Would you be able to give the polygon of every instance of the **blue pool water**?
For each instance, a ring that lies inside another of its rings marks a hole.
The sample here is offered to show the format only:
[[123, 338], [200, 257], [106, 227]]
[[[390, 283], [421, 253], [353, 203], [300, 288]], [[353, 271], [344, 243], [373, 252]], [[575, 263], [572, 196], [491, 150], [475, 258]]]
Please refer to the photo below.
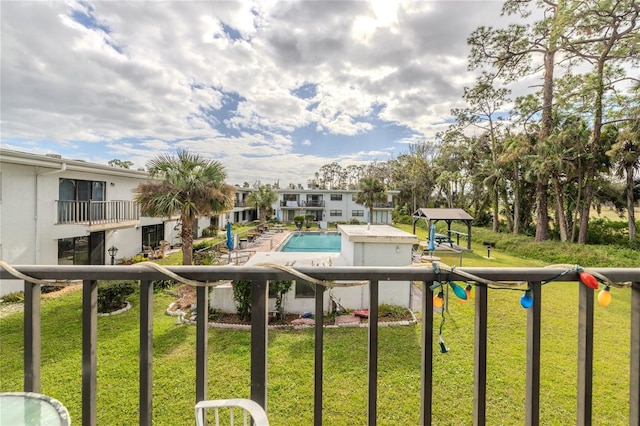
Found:
[[279, 250], [285, 252], [341, 252], [341, 236], [337, 233], [306, 233], [294, 233], [287, 239]]

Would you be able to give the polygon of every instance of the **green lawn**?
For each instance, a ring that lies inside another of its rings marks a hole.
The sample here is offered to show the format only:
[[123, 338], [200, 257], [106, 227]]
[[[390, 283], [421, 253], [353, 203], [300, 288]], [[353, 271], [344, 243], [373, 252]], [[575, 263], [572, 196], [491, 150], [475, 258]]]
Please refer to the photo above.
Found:
[[[547, 425], [575, 424], [577, 368], [577, 284], [551, 283], [543, 287], [541, 402], [541, 423]], [[492, 290], [489, 294], [487, 423], [494, 425], [524, 424], [525, 382], [526, 312], [519, 304], [520, 291]], [[160, 293], [155, 298], [154, 336], [154, 425], [192, 424], [195, 395], [195, 326], [176, 325], [176, 319], [163, 313], [172, 299]], [[98, 318], [98, 424], [136, 424], [138, 414], [138, 300], [133, 296], [133, 309], [121, 315]], [[613, 288], [613, 303], [607, 308], [595, 307], [593, 425], [628, 425], [630, 290]], [[61, 400], [69, 409], [75, 424], [81, 417], [81, 291], [56, 299], [42, 301], [42, 392]], [[313, 330], [269, 330], [268, 412], [272, 425], [312, 425], [313, 407]], [[452, 300], [442, 335], [451, 352], [434, 354], [434, 425], [463, 425], [472, 423], [474, 318], [473, 304]], [[346, 328], [325, 330], [324, 423], [328, 425], [366, 425], [367, 377], [367, 330]], [[378, 415], [380, 425], [413, 425], [419, 423], [420, 391], [420, 325], [380, 328]], [[250, 332], [209, 329], [209, 398], [248, 397], [250, 393]], [[22, 313], [1, 319], [0, 325], [0, 391], [22, 391]], [[514, 258], [499, 250], [492, 251], [492, 259], [487, 259], [484, 247], [474, 245], [475, 252], [464, 254], [463, 266], [542, 266], [541, 262]], [[457, 265], [457, 256], [450, 262], [442, 256], [444, 262]], [[441, 319], [436, 316], [436, 333]]]

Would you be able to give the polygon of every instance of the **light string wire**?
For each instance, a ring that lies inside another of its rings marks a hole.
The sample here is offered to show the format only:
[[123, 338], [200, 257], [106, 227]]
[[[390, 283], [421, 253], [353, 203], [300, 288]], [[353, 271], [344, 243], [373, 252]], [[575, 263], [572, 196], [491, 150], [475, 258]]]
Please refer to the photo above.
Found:
[[[443, 285], [441, 274], [443, 270], [449, 274], [449, 280], [454, 273], [462, 277], [466, 283], [483, 284], [492, 289], [510, 289], [524, 291], [520, 288], [525, 282], [499, 282], [483, 278], [440, 262], [434, 262], [430, 265], [424, 264], [414, 265], [420, 267], [431, 266], [438, 277], [431, 289], [432, 291]], [[337, 282], [318, 279], [303, 273], [290, 266], [271, 263], [262, 263], [255, 265], [283, 271], [308, 282], [326, 287], [354, 287], [368, 284], [370, 280], [364, 280], [348, 282]], [[192, 280], [175, 273], [156, 263], [147, 261], [135, 264], [153, 269], [172, 279], [181, 283], [197, 287], [216, 287], [230, 282], [230, 280], [214, 281], [213, 282]], [[587, 272], [608, 285], [620, 288], [630, 287], [632, 282], [618, 283], [614, 282], [599, 272], [577, 265], [558, 264], [550, 265], [544, 268], [566, 268], [566, 270], [549, 280], [543, 281], [538, 285], [542, 285], [556, 280], [571, 272], [578, 271]], [[10, 274], [18, 279], [45, 286], [63, 286], [73, 284], [78, 281], [68, 280], [60, 280], [52, 281], [39, 279], [22, 273], [5, 261], [0, 260], [0, 266]]]

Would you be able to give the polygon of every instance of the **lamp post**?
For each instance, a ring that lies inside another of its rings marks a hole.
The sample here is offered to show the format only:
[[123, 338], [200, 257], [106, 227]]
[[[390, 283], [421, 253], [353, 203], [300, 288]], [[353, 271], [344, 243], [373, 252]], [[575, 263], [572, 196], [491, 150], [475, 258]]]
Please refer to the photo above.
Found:
[[111, 265], [114, 265], [115, 263], [115, 257], [118, 251], [118, 248], [113, 245], [108, 249], [108, 254], [110, 255], [111, 259]]

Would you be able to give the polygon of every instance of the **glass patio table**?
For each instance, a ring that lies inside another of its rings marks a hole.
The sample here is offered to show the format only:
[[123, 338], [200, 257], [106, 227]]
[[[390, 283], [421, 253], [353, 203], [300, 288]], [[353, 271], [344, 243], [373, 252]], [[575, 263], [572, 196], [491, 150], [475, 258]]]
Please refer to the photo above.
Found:
[[0, 426], [68, 426], [70, 425], [70, 417], [68, 411], [64, 405], [55, 399], [41, 394], [28, 392], [6, 392], [0, 394]]

